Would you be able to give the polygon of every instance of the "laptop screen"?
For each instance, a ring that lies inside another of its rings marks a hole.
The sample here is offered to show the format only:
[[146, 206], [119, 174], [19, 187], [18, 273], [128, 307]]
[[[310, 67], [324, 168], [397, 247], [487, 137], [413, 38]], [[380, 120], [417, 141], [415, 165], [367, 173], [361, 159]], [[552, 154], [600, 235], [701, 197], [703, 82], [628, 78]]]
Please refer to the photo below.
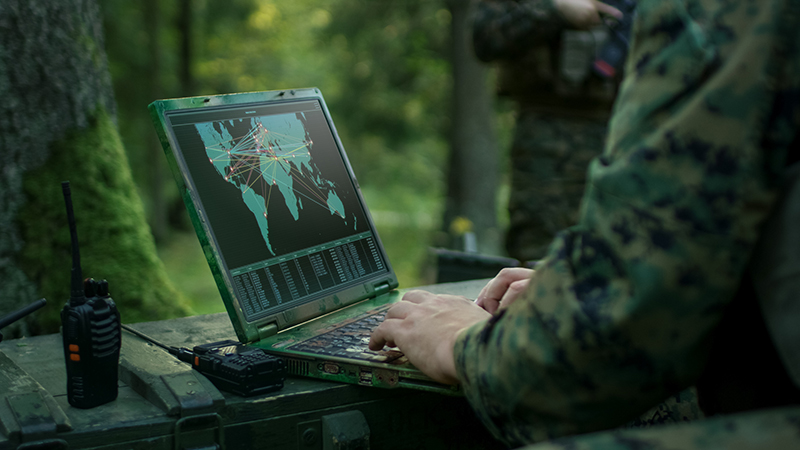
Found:
[[277, 102], [168, 111], [165, 117], [177, 148], [176, 156], [182, 159], [188, 187], [196, 194], [194, 201], [201, 219], [207, 222], [208, 238], [218, 250], [223, 271], [227, 271], [247, 322], [276, 313], [388, 272], [387, 262], [379, 247], [345, 160], [319, 101], [314, 98]]

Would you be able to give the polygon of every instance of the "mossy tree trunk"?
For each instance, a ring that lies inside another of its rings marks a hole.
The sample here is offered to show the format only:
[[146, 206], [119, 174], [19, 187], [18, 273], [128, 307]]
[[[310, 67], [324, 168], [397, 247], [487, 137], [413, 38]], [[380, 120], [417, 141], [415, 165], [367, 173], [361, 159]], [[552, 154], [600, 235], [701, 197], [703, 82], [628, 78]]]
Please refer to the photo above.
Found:
[[0, 171], [0, 316], [42, 297], [48, 298], [48, 305], [12, 329], [5, 329], [6, 336], [58, 331], [60, 310], [68, 297], [71, 264], [70, 245], [61, 181], [70, 180], [80, 244], [84, 276], [108, 280], [112, 296], [120, 308], [123, 322], [150, 320], [188, 314], [186, 303], [166, 277], [146, 221], [141, 200], [137, 195], [115, 121], [114, 102], [102, 34], [100, 12], [95, 0], [3, 0], [0, 4], [0, 123], [0, 151], [3, 161]]

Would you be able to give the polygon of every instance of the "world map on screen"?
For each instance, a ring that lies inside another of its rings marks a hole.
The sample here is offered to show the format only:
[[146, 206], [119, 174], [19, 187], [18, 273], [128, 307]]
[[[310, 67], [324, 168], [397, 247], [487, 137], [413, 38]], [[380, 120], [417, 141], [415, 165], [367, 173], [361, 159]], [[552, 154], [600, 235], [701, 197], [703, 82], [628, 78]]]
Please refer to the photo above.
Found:
[[[345, 220], [344, 204], [336, 191], [336, 184], [324, 178], [312, 158], [313, 142], [306, 128], [303, 113], [285, 114], [194, 124], [204, 145], [209, 161], [224, 180], [236, 186], [241, 192], [241, 199], [254, 216], [269, 251], [275, 255], [269, 234], [270, 213], [286, 215], [286, 210], [296, 222], [306, 208], [325, 208], [333, 216]], [[274, 202], [281, 202], [286, 208], [280, 207]]]

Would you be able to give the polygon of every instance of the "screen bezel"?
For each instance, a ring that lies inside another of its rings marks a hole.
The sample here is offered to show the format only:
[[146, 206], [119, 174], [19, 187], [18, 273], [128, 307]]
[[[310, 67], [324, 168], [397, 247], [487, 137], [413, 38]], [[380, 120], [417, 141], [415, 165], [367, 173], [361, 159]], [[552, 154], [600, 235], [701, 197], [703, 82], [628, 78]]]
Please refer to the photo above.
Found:
[[[397, 279], [374, 224], [349, 161], [321, 93], [317, 88], [275, 91], [162, 100], [154, 102], [150, 105], [151, 114], [175, 178], [226, 308], [241, 342], [252, 342], [308, 320], [397, 287]], [[205, 207], [199, 197], [171, 125], [170, 117], [177, 114], [209, 108], [218, 109], [260, 106], [310, 100], [316, 100], [327, 123], [336, 148], [344, 166], [377, 248], [384, 263], [385, 271], [377, 272], [339, 286], [332, 292], [322, 291], [300, 302], [268, 314], [251, 318], [247, 316], [233, 286], [231, 271], [221, 256], [219, 245], [213, 232], [208, 225]]]

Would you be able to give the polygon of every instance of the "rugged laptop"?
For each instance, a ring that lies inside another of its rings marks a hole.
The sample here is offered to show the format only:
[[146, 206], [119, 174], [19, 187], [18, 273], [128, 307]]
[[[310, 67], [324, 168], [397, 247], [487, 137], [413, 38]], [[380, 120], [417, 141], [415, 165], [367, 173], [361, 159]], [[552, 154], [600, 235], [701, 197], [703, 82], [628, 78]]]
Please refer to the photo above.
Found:
[[312, 88], [160, 100], [149, 105], [152, 119], [227, 310], [240, 341], [284, 358], [292, 374], [380, 387], [409, 387], [455, 394], [460, 388], [435, 383], [411, 365], [402, 353], [388, 348], [374, 353], [367, 348], [370, 331], [380, 322], [387, 305], [399, 300], [398, 283], [375, 228], [320, 91]]

